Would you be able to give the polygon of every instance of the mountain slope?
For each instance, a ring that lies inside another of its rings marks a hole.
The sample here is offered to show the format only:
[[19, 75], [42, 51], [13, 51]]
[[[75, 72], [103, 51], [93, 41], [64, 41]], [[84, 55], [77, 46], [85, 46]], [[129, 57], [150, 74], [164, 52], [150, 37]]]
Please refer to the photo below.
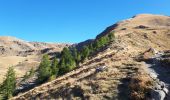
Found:
[[[94, 56], [90, 58], [80, 65], [80, 67], [62, 76], [51, 82], [46, 83], [31, 90], [17, 96], [12, 99], [18, 100], [31, 99], [73, 99], [87, 99], [93, 100], [95, 99], [100, 100], [107, 99], [111, 100], [118, 99], [125, 100], [130, 96], [134, 96], [139, 94], [131, 94], [129, 88], [130, 83], [131, 85], [131, 79], [138, 76], [141, 83], [138, 85], [145, 87], [147, 83], [152, 80], [146, 71], [147, 67], [144, 62], [138, 62], [136, 59], [142, 54], [146, 51], [152, 48], [157, 51], [161, 51], [170, 50], [170, 24], [169, 26], [170, 21], [170, 17], [161, 15], [141, 14], [143, 15], [138, 15], [132, 18], [115, 24], [109, 27], [103, 32], [96, 37], [99, 38], [111, 32], [115, 34], [115, 38], [116, 38], [115, 42], [111, 43], [105, 48], [99, 52]], [[106, 70], [99, 70], [102, 66], [106, 66]], [[132, 85], [131, 89], [133, 89], [135, 86]], [[149, 57], [153, 57], [150, 54]], [[141, 97], [140, 96], [135, 97]]]
[[53, 55], [58, 52], [59, 52], [65, 47], [69, 46], [69, 44], [60, 44], [50, 43], [32, 42], [28, 42], [20, 39], [14, 38], [16, 37], [5, 36], [1, 36], [0, 39], [0, 75], [0, 82], [4, 81], [3, 80], [3, 76], [4, 76], [6, 72], [8, 67], [10, 66], [14, 66], [17, 73], [17, 77], [20, 77], [24, 75], [26, 71], [30, 70], [32, 67], [36, 69], [36, 68], [41, 60], [41, 56], [46, 53], [49, 54]]

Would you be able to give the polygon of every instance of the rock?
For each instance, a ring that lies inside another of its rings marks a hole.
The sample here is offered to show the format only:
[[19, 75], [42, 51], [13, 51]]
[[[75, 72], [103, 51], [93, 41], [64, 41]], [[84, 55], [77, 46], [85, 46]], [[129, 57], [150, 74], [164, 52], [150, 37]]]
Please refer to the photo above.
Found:
[[151, 93], [152, 100], [164, 100], [166, 96], [165, 92], [161, 90], [153, 90]]
[[149, 28], [149, 27], [142, 25], [140, 25], [134, 28], [139, 29], [145, 29]]
[[157, 31], [153, 31], [154, 34], [157, 34]]
[[150, 74], [151, 78], [155, 79], [154, 80], [158, 78], [156, 77], [158, 77], [156, 73], [152, 73], [152, 71]]
[[97, 68], [96, 67], [96, 72], [102, 72], [106, 70], [107, 68], [107, 66], [101, 66]]
[[146, 39], [148, 39], [148, 36], [145, 32], [144, 37]]
[[170, 91], [166, 88], [164, 88], [163, 90], [167, 95], [169, 92]]

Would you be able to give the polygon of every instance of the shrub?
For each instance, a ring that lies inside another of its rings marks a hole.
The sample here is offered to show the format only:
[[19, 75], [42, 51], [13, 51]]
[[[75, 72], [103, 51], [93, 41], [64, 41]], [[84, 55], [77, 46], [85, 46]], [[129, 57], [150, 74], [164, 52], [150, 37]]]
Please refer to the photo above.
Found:
[[34, 75], [35, 71], [32, 67], [30, 70], [31, 71], [25, 72], [27, 73], [23, 76], [23, 80], [21, 81], [24, 81], [28, 79]]
[[147, 93], [148, 95], [150, 93], [150, 89], [153, 84], [153, 83], [149, 77], [147, 76], [138, 75], [138, 76], [132, 78], [130, 84], [129, 83], [130, 94], [130, 98], [129, 96], [130, 100], [146, 100], [148, 97]]
[[53, 75], [49, 77], [48, 82], [52, 81], [56, 79], [56, 75]]

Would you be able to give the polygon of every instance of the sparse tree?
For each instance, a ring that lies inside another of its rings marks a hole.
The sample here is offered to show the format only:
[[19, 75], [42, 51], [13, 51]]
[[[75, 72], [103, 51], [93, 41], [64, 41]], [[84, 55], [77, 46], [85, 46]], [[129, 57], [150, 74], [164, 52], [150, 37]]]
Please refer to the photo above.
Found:
[[58, 64], [58, 60], [55, 58], [54, 58], [51, 65], [52, 75], [56, 75], [57, 77], [59, 69]]
[[88, 46], [88, 47], [90, 51], [90, 53], [94, 52], [93, 42], [92, 44], [91, 42]]
[[77, 66], [79, 64], [82, 58], [81, 54], [82, 53], [78, 52], [77, 58], [76, 62], [77, 60]]
[[90, 53], [90, 51], [88, 47], [89, 46], [85, 46], [84, 48], [83, 46], [82, 53], [82, 58], [83, 62], [89, 55]]
[[0, 86], [0, 92], [2, 99], [7, 99], [11, 98], [14, 94], [16, 86], [16, 79], [15, 72], [13, 68], [14, 67], [9, 67], [9, 68], [6, 75], [5, 79], [1, 85]]
[[33, 68], [31, 68], [28, 72], [27, 71], [23, 77], [23, 80], [21, 81], [24, 81], [28, 79], [33, 76], [35, 72]]
[[75, 59], [76, 64], [78, 65], [81, 60], [81, 55], [75, 47], [74, 46], [72, 54], [74, 59]]
[[62, 75], [65, 73], [66, 73], [66, 68], [65, 59], [61, 59], [60, 61], [59, 68], [59, 73], [57, 74]]
[[115, 40], [115, 36], [113, 32], [112, 32], [108, 34], [109, 40], [111, 42], [113, 42]]
[[69, 49], [68, 48], [64, 48], [61, 54], [61, 58], [60, 62], [59, 66], [60, 64], [59, 73], [60, 75], [70, 71], [76, 67], [75, 59], [72, 55]]
[[48, 79], [51, 75], [51, 63], [49, 59], [48, 55], [44, 55], [41, 62], [39, 66], [38, 73], [38, 80], [40, 83], [45, 81], [48, 80]]

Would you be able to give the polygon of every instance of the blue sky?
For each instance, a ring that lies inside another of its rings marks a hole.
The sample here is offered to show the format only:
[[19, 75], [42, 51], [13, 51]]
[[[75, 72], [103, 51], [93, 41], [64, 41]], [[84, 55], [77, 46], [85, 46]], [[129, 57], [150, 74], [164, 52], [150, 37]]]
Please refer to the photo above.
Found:
[[87, 39], [93, 38], [107, 27], [113, 24], [118, 21], [129, 18], [137, 14], [146, 13], [170, 15], [170, 0], [0, 0], [0, 36], [13, 36], [29, 41], [52, 42], [66, 42], [75, 43], [83, 41]]

